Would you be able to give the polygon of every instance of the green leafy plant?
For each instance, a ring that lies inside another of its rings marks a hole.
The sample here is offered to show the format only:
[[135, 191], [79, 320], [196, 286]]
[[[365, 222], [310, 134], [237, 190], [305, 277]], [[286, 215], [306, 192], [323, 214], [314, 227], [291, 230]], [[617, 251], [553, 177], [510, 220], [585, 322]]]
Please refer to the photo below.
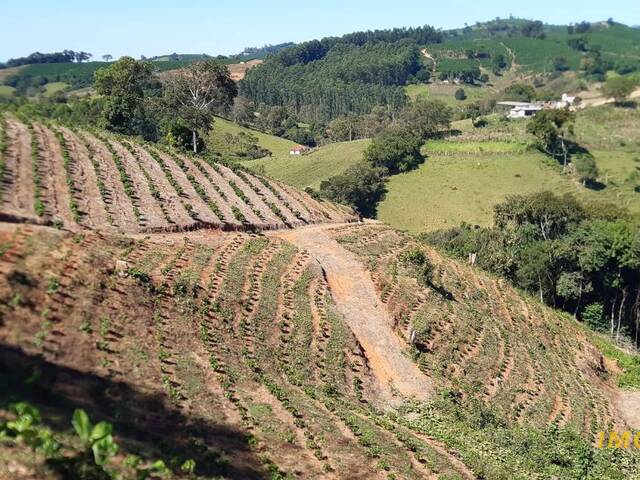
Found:
[[119, 448], [112, 436], [112, 425], [106, 422], [100, 422], [94, 425], [91, 422], [87, 413], [82, 409], [76, 409], [73, 414], [72, 423], [75, 431], [83, 443], [87, 451], [91, 451], [96, 465], [102, 466], [112, 457], [117, 454]]

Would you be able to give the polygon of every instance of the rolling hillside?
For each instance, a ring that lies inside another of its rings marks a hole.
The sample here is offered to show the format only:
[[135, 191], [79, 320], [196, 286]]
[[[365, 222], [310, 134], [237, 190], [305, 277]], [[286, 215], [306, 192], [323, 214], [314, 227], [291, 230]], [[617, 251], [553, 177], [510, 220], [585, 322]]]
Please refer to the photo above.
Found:
[[[433, 287], [419, 286], [401, 259], [400, 252], [419, 247], [410, 239], [384, 226], [312, 226], [263, 234], [197, 232], [129, 237], [87, 231], [76, 235], [44, 227], [1, 224], [0, 289], [3, 316], [12, 321], [0, 324], [0, 364], [6, 373], [0, 396], [3, 405], [19, 399], [35, 404], [72, 462], [75, 442], [68, 421], [74, 408], [83, 407], [96, 419], [111, 422], [120, 450], [114, 461], [121, 466], [125, 455], [136, 454], [145, 462], [163, 458], [175, 473], [187, 459], [195, 461], [195, 478], [366, 478], [439, 479], [580, 477], [583, 465], [575, 456], [576, 447], [591, 453], [590, 472], [597, 478], [623, 479], [637, 468], [635, 456], [590, 448], [593, 431], [626, 422], [617, 407], [619, 366], [602, 355], [572, 319], [558, 315], [486, 275], [426, 250], [437, 269]], [[25, 449], [0, 446], [0, 474], [20, 478], [61, 475], [68, 462], [43, 462]]]
[[236, 168], [162, 150], [104, 134], [20, 121], [8, 117], [3, 123], [6, 148], [3, 160], [3, 183], [0, 212], [4, 219], [60, 226], [73, 230], [88, 228], [103, 231], [132, 233], [149, 232], [186, 231], [197, 229], [258, 230], [285, 228], [316, 222], [341, 222], [356, 218], [348, 208], [314, 200], [306, 194], [279, 183], [255, 176]]

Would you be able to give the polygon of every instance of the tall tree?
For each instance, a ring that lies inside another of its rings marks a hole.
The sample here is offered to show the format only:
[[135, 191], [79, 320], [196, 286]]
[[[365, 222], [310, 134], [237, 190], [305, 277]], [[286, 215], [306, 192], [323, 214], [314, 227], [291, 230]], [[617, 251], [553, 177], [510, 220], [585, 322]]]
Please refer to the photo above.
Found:
[[168, 105], [175, 109], [175, 113], [188, 126], [192, 133], [192, 141], [194, 154], [198, 152], [198, 130], [209, 130], [215, 114], [228, 109], [237, 93], [237, 88], [231, 77], [227, 67], [212, 60], [207, 60], [196, 62], [172, 75], [167, 81], [166, 98]]
[[638, 85], [638, 83], [635, 79], [630, 77], [618, 76], [607, 80], [601, 88], [603, 94], [608, 97], [614, 97], [616, 104], [621, 104], [625, 101]]
[[110, 54], [106, 54], [102, 56], [102, 59], [107, 62], [110, 62], [113, 58], [114, 57]]
[[151, 77], [151, 66], [147, 63], [137, 61], [130, 57], [125, 56], [107, 67], [97, 70], [95, 74], [95, 88], [98, 94], [105, 97], [105, 107], [103, 113], [103, 123], [106, 128], [117, 132], [131, 134], [142, 134], [143, 127], [141, 126], [145, 121], [145, 113], [144, 109], [145, 91]]
[[569, 153], [568, 137], [573, 134], [573, 129], [575, 118], [575, 114], [567, 110], [555, 109], [550, 110], [544, 110], [537, 113], [527, 126], [528, 132], [533, 134], [537, 138], [539, 148], [549, 155], [562, 159], [563, 166], [566, 170]]

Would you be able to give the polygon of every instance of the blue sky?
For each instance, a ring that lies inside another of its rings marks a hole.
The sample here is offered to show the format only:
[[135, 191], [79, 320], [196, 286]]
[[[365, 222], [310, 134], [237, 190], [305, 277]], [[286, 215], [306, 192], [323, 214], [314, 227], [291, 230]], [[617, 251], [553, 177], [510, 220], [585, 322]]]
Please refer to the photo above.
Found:
[[285, 0], [205, 1], [127, 0], [96, 1], [78, 0], [36, 0], [26, 1], [10, 0], [3, 5], [0, 21], [0, 61], [37, 51], [46, 52], [68, 49], [89, 51], [98, 57], [106, 53], [114, 55], [150, 56], [174, 52], [188, 53], [233, 54], [248, 46], [260, 46], [267, 43], [295, 42], [367, 29], [428, 24], [447, 29], [494, 18], [513, 16], [543, 20], [550, 23], [566, 23], [584, 20], [603, 20], [612, 17], [617, 21], [632, 25], [640, 25], [640, 5], [637, 0], [539, 0], [535, 1], [479, 0], [398, 0], [383, 2], [372, 0], [323, 0], [312, 2]]

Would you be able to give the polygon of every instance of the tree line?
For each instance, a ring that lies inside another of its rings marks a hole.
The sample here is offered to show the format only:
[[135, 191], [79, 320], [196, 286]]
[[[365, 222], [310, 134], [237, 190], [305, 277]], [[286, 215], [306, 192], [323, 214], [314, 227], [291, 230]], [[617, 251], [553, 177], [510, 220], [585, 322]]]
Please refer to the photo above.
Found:
[[476, 263], [482, 268], [505, 277], [520, 288], [537, 296], [542, 302], [570, 313], [597, 330], [606, 331], [618, 339], [623, 335], [631, 336], [639, 346], [640, 312], [640, 231], [627, 212], [613, 205], [583, 205], [570, 195], [558, 196], [548, 191], [529, 195], [514, 195], [495, 207], [493, 227], [485, 228], [463, 224], [459, 227], [424, 235], [425, 240], [460, 258], [475, 254]]
[[6, 68], [32, 64], [63, 63], [75, 62], [80, 63], [87, 61], [92, 57], [92, 54], [87, 52], [81, 51], [65, 50], [61, 52], [45, 53], [35, 52], [25, 57], [11, 58], [5, 63], [0, 63], [0, 68]]

